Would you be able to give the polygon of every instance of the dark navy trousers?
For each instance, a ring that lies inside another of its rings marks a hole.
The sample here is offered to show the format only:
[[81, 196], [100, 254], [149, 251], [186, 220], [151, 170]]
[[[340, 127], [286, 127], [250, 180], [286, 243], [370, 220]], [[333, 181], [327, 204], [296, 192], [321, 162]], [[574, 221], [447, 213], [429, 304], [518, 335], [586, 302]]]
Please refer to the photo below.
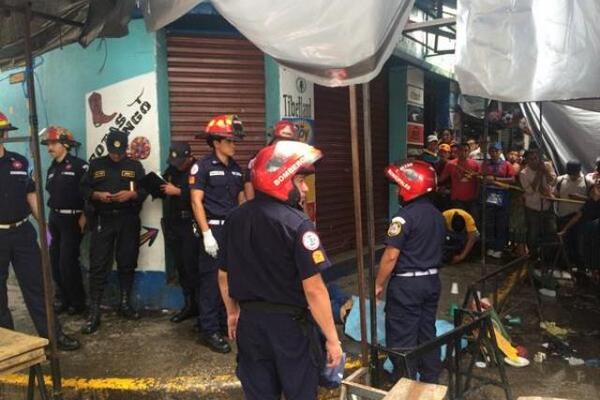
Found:
[[[404, 351], [412, 349], [436, 338], [436, 330], [435, 325], [437, 309], [441, 291], [441, 284], [438, 274], [415, 277], [405, 277], [393, 276], [388, 283], [386, 305], [386, 344], [388, 348]], [[423, 357], [414, 364], [409, 366], [408, 378], [416, 379], [417, 371], [420, 375], [420, 381], [430, 383], [437, 383], [441, 369], [440, 348], [432, 351]], [[397, 376], [402, 367], [397, 358], [392, 356], [391, 359], [394, 365], [394, 371]]]
[[[14, 329], [12, 317], [8, 306], [7, 283], [9, 264], [12, 264], [13, 268], [24, 298], [25, 304], [32, 319], [38, 334], [43, 337], [48, 337], [48, 331], [44, 298], [44, 290], [41, 266], [41, 256], [38, 244], [36, 231], [30, 222], [25, 223], [13, 229], [0, 229], [0, 327]], [[56, 326], [58, 332], [60, 328], [57, 321]]]
[[[195, 295], [199, 311], [198, 322], [203, 335], [211, 335], [218, 332], [226, 326], [226, 315], [218, 284], [218, 278], [219, 258], [216, 259], [209, 255], [204, 249], [202, 238], [200, 238], [200, 244], [198, 264], [199, 265], [198, 284]], [[223, 242], [223, 225], [211, 225], [210, 228], [221, 250], [225, 244]]]
[[282, 393], [287, 400], [312, 400], [317, 398], [317, 391], [319, 379], [319, 360], [315, 359], [306, 329], [302, 327], [302, 323], [289, 314], [242, 310], [238, 321], [237, 332], [238, 361], [236, 373], [241, 382], [246, 400], [280, 400]]
[[82, 234], [78, 222], [80, 214], [70, 215], [61, 214], [51, 211], [49, 217], [48, 227], [52, 238], [49, 250], [51, 259], [53, 278], [58, 289], [56, 297], [62, 300], [64, 304], [80, 309], [84, 308], [86, 300], [83, 282], [81, 266], [79, 261], [80, 253], [80, 245], [82, 238]]

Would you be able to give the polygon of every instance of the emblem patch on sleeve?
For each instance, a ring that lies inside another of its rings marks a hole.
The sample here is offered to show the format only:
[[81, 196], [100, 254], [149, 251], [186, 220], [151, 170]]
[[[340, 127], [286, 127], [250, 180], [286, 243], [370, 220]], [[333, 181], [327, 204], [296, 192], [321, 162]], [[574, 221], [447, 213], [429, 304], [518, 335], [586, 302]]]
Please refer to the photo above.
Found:
[[312, 253], [312, 258], [314, 263], [317, 264], [321, 263], [325, 261], [325, 257], [323, 252], [321, 250], [317, 250]]
[[396, 217], [394, 218], [393, 218], [388, 229], [387, 234], [390, 237], [396, 236], [400, 234], [402, 231], [402, 226], [406, 221], [401, 217]]
[[191, 169], [190, 172], [191, 175], [196, 175], [194, 174], [198, 173], [199, 169], [198, 164], [194, 164]]
[[320, 240], [317, 234], [313, 231], [308, 231], [303, 234], [302, 239], [302, 243], [305, 248], [310, 251], [313, 251], [318, 249], [320, 245]]

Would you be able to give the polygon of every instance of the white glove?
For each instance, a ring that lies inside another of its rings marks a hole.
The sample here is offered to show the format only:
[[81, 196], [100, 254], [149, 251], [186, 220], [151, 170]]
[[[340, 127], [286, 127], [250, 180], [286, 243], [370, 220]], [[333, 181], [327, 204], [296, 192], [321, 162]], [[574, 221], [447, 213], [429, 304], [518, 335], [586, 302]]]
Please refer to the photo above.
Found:
[[218, 244], [212, 233], [213, 232], [209, 229], [208, 231], [202, 232], [204, 248], [206, 252], [207, 253], [214, 258], [217, 258], [217, 255], [219, 248]]

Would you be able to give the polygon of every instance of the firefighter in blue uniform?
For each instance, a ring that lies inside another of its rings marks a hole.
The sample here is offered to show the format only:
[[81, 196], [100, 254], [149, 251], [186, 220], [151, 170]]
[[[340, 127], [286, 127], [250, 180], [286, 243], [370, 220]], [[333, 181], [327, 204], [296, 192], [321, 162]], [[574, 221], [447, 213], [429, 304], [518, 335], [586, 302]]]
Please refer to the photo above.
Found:
[[199, 315], [200, 341], [215, 352], [224, 353], [230, 352], [231, 348], [221, 332], [225, 325], [225, 313], [218, 286], [218, 253], [222, 246], [221, 237], [224, 223], [231, 211], [244, 201], [242, 170], [232, 157], [235, 153], [235, 142], [244, 136], [242, 122], [235, 115], [220, 115], [210, 121], [205, 130], [208, 145], [214, 151], [195, 163], [190, 171], [189, 182], [191, 193], [191, 201], [195, 219], [202, 233], [202, 242], [199, 259], [199, 284], [196, 293], [198, 299]]
[[[342, 349], [334, 324], [328, 292], [320, 274], [321, 270], [331, 265], [320, 242], [314, 226], [302, 209], [301, 205], [308, 189], [304, 177], [315, 172], [313, 165], [323, 154], [308, 144], [281, 140], [277, 144], [262, 149], [258, 154], [252, 169], [252, 181], [257, 196], [232, 212], [226, 223], [222, 250], [220, 258], [219, 285], [227, 309], [229, 338], [237, 340], [238, 354], [237, 375], [241, 381], [246, 400], [279, 400], [282, 395], [289, 400], [301, 400], [316, 399], [320, 368], [326, 363], [329, 368], [341, 363]], [[318, 327], [325, 338], [325, 358]]]
[[106, 140], [108, 155], [92, 160], [88, 170], [81, 182], [81, 192], [92, 208], [90, 226], [91, 233], [90, 244], [90, 272], [89, 281], [90, 301], [89, 314], [81, 333], [88, 334], [93, 333], [100, 327], [100, 309], [103, 292], [113, 265], [113, 254], [116, 261], [119, 280], [120, 296], [118, 314], [126, 319], [133, 320], [139, 319], [139, 315], [131, 304], [131, 295], [139, 252], [139, 240], [141, 225], [139, 214], [148, 192], [138, 183], [145, 175], [142, 163], [127, 156], [128, 134], [111, 128]]
[[50, 210], [49, 215], [48, 227], [51, 235], [50, 252], [53, 276], [57, 290], [55, 308], [58, 313], [66, 311], [71, 315], [81, 313], [85, 310], [86, 300], [79, 259], [80, 253], [80, 245], [85, 225], [84, 201], [78, 187], [83, 175], [88, 170], [88, 164], [83, 160], [69, 153], [70, 149], [77, 147], [79, 143], [75, 141], [73, 134], [65, 128], [57, 126], [51, 126], [44, 129], [40, 135], [42, 144], [48, 146], [48, 152], [53, 159], [46, 176], [46, 189], [49, 194], [47, 204]]
[[[424, 161], [405, 161], [397, 165], [391, 165], [386, 170], [386, 174], [398, 187], [399, 198], [402, 206], [393, 218], [388, 229], [385, 241], [386, 247], [380, 262], [380, 267], [376, 280], [376, 296], [381, 299], [385, 284], [388, 279], [386, 302], [386, 334], [387, 346], [394, 349], [409, 350], [436, 338], [435, 320], [441, 287], [438, 271], [442, 263], [442, 252], [446, 233], [444, 217], [434, 206], [429, 197], [437, 188], [435, 169]], [[421, 381], [431, 383], [437, 382], [441, 366], [439, 349], [432, 351], [410, 366], [410, 378], [415, 379], [417, 371]], [[399, 371], [398, 360], [392, 357], [396, 375]]]
[[[33, 214], [38, 221], [40, 217], [37, 207], [37, 197], [34, 183], [29, 176], [27, 159], [20, 154], [6, 150], [0, 141], [0, 303], [0, 327], [14, 329], [12, 317], [8, 305], [7, 283], [9, 264], [12, 265], [23, 294], [24, 301], [38, 333], [42, 337], [48, 337], [47, 317], [44, 299], [44, 290], [41, 267], [41, 256], [35, 229], [29, 221], [29, 215]], [[56, 321], [57, 337], [57, 347], [62, 350], [77, 350], [80, 346], [79, 342], [63, 333], [58, 321]], [[9, 131], [17, 129], [7, 119], [4, 114], [0, 113], [0, 140]]]
[[166, 242], [173, 255], [180, 285], [184, 296], [184, 307], [170, 319], [174, 324], [198, 315], [195, 292], [198, 285], [199, 230], [194, 220], [190, 199], [190, 191], [188, 182], [190, 169], [196, 160], [192, 155], [191, 149], [188, 143], [180, 142], [173, 142], [169, 148], [168, 168], [164, 171], [163, 178], [168, 182], [160, 187], [166, 198], [166, 212], [163, 227]]

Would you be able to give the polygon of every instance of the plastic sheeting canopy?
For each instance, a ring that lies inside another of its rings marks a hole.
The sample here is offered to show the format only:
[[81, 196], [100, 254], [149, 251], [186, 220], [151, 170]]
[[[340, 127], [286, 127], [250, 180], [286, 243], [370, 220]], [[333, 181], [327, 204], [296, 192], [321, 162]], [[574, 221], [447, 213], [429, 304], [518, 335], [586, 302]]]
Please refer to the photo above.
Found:
[[463, 94], [512, 102], [562, 100], [600, 97], [600, 25], [597, 21], [600, 11], [600, 0], [459, 0], [457, 10], [457, 39], [455, 72]]
[[[260, 49], [274, 58], [281, 64], [292, 69], [314, 82], [326, 86], [340, 86], [367, 82], [376, 77], [398, 43], [413, 6], [415, 0], [363, 0], [355, 2], [344, 0], [251, 0], [211, 0], [218, 12]], [[145, 0], [143, 11], [150, 30], [157, 30], [201, 1], [195, 0], [179, 0], [167, 5], [157, 1]]]

